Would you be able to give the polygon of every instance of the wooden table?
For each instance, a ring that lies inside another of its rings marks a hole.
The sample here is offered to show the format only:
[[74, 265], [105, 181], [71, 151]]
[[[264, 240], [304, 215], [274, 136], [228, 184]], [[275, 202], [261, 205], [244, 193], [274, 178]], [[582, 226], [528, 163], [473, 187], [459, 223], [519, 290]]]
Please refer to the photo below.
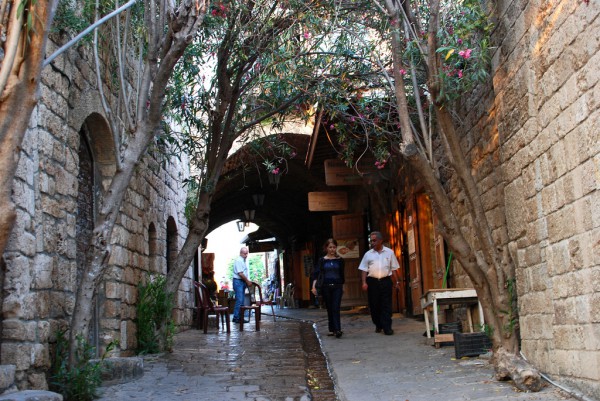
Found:
[[444, 342], [453, 342], [453, 334], [439, 334], [438, 311], [438, 305], [467, 305], [467, 318], [469, 331], [473, 333], [473, 324], [471, 308], [477, 305], [480, 319], [480, 323], [483, 329], [484, 320], [483, 311], [475, 290], [468, 288], [452, 288], [450, 289], [434, 289], [427, 291], [421, 298], [421, 306], [424, 312], [424, 316], [425, 320], [427, 337], [431, 339], [429, 317], [429, 311], [432, 311], [434, 323], [434, 342], [436, 347], [439, 347], [439, 343]]

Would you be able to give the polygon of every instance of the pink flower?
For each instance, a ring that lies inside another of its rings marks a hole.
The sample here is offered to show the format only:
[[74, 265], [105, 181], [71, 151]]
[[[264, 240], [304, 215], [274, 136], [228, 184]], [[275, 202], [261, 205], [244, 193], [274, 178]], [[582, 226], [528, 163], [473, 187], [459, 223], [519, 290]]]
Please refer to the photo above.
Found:
[[272, 170], [271, 173], [275, 175], [279, 174], [279, 170], [280, 172], [279, 168], [276, 168]]
[[458, 70], [457, 74], [458, 78], [462, 78], [463, 76], [463, 72], [462, 70]]
[[405, 74], [406, 76], [407, 71], [405, 69], [401, 69], [400, 68], [399, 73], [404, 76]]
[[303, 35], [305, 39], [309, 39], [311, 35], [310, 36], [310, 32], [306, 31], [305, 31]]
[[459, 56], [463, 57], [465, 59], [469, 59], [471, 55], [472, 49], [465, 49], [467, 50], [462, 50], [459, 52]]
[[376, 160], [375, 165], [378, 169], [383, 169], [384, 167], [385, 169], [386, 161], [380, 161], [382, 162], [377, 161]]
[[329, 127], [330, 130], [333, 130], [335, 128], [334, 124], [331, 124]]
[[463, 42], [463, 40], [459, 38], [457, 41], [457, 42], [460, 46]]

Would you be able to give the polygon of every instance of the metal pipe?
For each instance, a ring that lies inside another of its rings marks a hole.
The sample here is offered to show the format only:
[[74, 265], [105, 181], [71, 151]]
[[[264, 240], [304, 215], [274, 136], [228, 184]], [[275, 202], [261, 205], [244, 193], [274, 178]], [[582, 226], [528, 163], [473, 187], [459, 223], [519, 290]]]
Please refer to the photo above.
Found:
[[43, 62], [43, 67], [47, 66], [50, 63], [56, 58], [76, 43], [82, 38], [96, 28], [108, 20], [124, 11], [134, 5], [139, 0], [130, 0], [130, 1], [97, 21], [72, 39], [56, 51]]
[[[593, 400], [582, 394], [574, 390], [568, 388], [554, 381], [545, 374], [541, 372], [540, 373], [541, 377], [548, 382], [554, 386], [557, 387], [575, 398], [581, 401], [593, 401]], [[527, 359], [523, 353], [522, 351], [523, 350], [519, 351], [522, 358], [526, 361], [527, 361]]]

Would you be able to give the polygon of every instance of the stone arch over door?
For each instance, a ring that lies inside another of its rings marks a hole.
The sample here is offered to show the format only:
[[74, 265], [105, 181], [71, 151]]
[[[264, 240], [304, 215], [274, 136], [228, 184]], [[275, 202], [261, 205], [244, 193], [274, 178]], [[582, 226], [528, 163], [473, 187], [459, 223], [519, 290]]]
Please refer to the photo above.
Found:
[[[105, 190], [104, 186], [107, 182], [106, 178], [114, 172], [115, 160], [114, 148], [112, 144], [112, 136], [106, 120], [99, 113], [92, 113], [85, 120], [81, 126], [79, 133], [79, 146], [78, 153], [79, 161], [77, 178], [78, 182], [76, 225], [76, 238], [77, 282], [79, 283], [84, 266], [89, 262], [88, 252], [92, 240], [100, 194]], [[93, 315], [90, 327], [89, 342], [99, 351], [99, 307], [104, 296], [98, 288], [98, 292], [94, 298]]]

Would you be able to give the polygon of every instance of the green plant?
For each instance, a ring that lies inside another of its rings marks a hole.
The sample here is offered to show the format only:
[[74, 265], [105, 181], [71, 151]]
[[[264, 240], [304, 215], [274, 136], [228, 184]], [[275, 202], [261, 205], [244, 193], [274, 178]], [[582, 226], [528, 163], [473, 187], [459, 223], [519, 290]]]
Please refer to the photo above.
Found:
[[516, 282], [514, 278], [510, 278], [505, 283], [505, 287], [508, 293], [509, 297], [509, 310], [500, 310], [501, 313], [507, 315], [507, 323], [503, 326], [504, 332], [511, 334], [515, 332], [518, 328], [518, 307], [516, 299], [516, 287], [515, 289]]
[[[248, 257], [249, 277], [250, 280], [255, 282], [262, 283], [265, 276], [265, 268], [263, 259], [261, 255], [254, 254]], [[235, 261], [235, 258], [233, 258], [228, 262], [227, 269], [227, 277], [233, 277], [233, 269]]]
[[160, 275], [156, 276], [149, 276], [147, 280], [147, 284], [139, 283], [138, 290], [139, 299], [137, 305], [137, 350], [138, 354], [149, 354], [172, 350], [172, 344], [175, 331], [175, 326], [171, 316], [171, 312], [174, 306], [172, 294], [167, 294], [165, 290], [166, 280], [165, 276]]
[[109, 343], [105, 351], [99, 360], [93, 361], [96, 356], [96, 349], [92, 346], [80, 335], [76, 335], [77, 347], [73, 365], [69, 367], [68, 340], [65, 335], [65, 331], [61, 331], [57, 333], [57, 340], [52, 369], [52, 374], [50, 382], [52, 389], [63, 395], [65, 401], [88, 401], [95, 398], [97, 390], [101, 383], [101, 377], [103, 370], [107, 368], [104, 362], [105, 358], [118, 343], [116, 340]]

